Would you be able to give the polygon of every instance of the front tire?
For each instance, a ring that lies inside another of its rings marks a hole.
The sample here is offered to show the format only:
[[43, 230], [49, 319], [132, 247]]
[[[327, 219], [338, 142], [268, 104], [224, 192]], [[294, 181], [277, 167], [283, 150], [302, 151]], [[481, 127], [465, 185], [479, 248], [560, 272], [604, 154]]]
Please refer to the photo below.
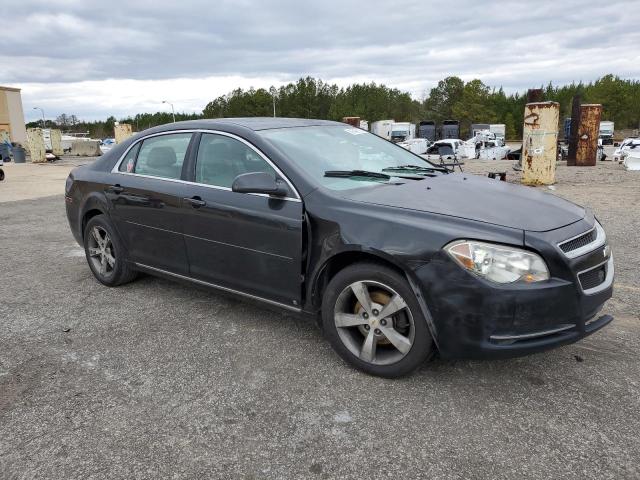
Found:
[[372, 263], [360, 263], [349, 266], [335, 275], [326, 288], [322, 304], [322, 322], [325, 335], [336, 352], [351, 365], [369, 374], [390, 378], [406, 375], [416, 369], [432, 355], [435, 347], [425, 318], [412, 290], [403, 276], [384, 266]]
[[93, 216], [88, 222], [84, 231], [84, 245], [86, 258], [92, 272], [98, 281], [107, 286], [113, 287], [132, 281], [138, 274], [126, 260], [125, 250], [110, 221], [104, 214]]

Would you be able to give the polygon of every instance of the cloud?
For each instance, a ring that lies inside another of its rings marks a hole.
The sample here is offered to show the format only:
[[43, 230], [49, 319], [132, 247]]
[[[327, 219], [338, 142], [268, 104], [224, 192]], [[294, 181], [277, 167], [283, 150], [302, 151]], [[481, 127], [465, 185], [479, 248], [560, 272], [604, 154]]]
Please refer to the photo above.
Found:
[[354, 81], [374, 81], [409, 91], [418, 98], [444, 76], [457, 75], [465, 79], [479, 78], [492, 86], [504, 86], [506, 90], [522, 90], [552, 81], [556, 83], [594, 79], [609, 72], [628, 78], [640, 77], [640, 32], [634, 22], [635, 1], [531, 2], [470, 1], [446, 2], [402, 0], [391, 2], [356, 0], [325, 0], [321, 2], [237, 0], [186, 0], [91, 1], [74, 0], [22, 0], [11, 7], [11, 18], [3, 26], [4, 43], [0, 53], [0, 83], [23, 87], [26, 114], [31, 118], [30, 103], [44, 104], [52, 116], [64, 112], [95, 118], [157, 109], [156, 98], [173, 98], [180, 110], [200, 111], [209, 100], [233, 88], [248, 85], [268, 87], [309, 75], [344, 84]]

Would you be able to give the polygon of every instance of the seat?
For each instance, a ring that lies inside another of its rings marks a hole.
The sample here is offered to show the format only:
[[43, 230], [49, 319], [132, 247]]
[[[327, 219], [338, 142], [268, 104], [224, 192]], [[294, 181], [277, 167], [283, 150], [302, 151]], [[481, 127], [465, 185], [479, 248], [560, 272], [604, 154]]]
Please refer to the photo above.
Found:
[[177, 161], [176, 154], [172, 147], [164, 146], [157, 146], [150, 150], [147, 158], [145, 171], [139, 173], [145, 173], [158, 176], [170, 178], [180, 178], [180, 171], [181, 167], [176, 163]]
[[202, 147], [198, 154], [196, 177], [197, 182], [202, 183], [230, 188], [234, 180], [239, 174], [243, 173], [237, 166], [238, 160], [234, 160], [234, 153], [228, 144], [224, 141], [216, 139]]

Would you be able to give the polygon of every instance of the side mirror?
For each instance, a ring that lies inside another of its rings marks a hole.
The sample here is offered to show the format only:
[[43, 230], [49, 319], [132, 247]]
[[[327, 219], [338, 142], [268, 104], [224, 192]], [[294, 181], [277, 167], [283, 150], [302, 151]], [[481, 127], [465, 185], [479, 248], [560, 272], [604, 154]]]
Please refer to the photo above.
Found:
[[232, 191], [240, 193], [253, 193], [266, 194], [281, 197], [288, 195], [288, 190], [283, 182], [274, 178], [273, 175], [265, 172], [253, 172], [242, 174], [236, 177], [232, 185]]

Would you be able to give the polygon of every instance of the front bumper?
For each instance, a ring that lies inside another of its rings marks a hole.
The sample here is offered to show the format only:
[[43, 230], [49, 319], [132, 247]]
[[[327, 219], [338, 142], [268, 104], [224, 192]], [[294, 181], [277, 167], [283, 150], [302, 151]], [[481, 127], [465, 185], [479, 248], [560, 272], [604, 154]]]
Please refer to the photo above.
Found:
[[[550, 254], [556, 260], [549, 262], [552, 277], [549, 281], [523, 285], [497, 285], [484, 280], [462, 269], [442, 251], [433, 260], [415, 271], [431, 317], [435, 339], [442, 358], [506, 358], [538, 352], [575, 342], [595, 332], [612, 321], [613, 317], [601, 313], [603, 304], [612, 296], [614, 275], [612, 257], [606, 258], [607, 275], [605, 281], [595, 289], [583, 289], [577, 276], [586, 269], [597, 267], [604, 262], [599, 249], [572, 260], [563, 258], [560, 252], [542, 252], [547, 261]], [[553, 246], [547, 239], [538, 238], [531, 241]]]

